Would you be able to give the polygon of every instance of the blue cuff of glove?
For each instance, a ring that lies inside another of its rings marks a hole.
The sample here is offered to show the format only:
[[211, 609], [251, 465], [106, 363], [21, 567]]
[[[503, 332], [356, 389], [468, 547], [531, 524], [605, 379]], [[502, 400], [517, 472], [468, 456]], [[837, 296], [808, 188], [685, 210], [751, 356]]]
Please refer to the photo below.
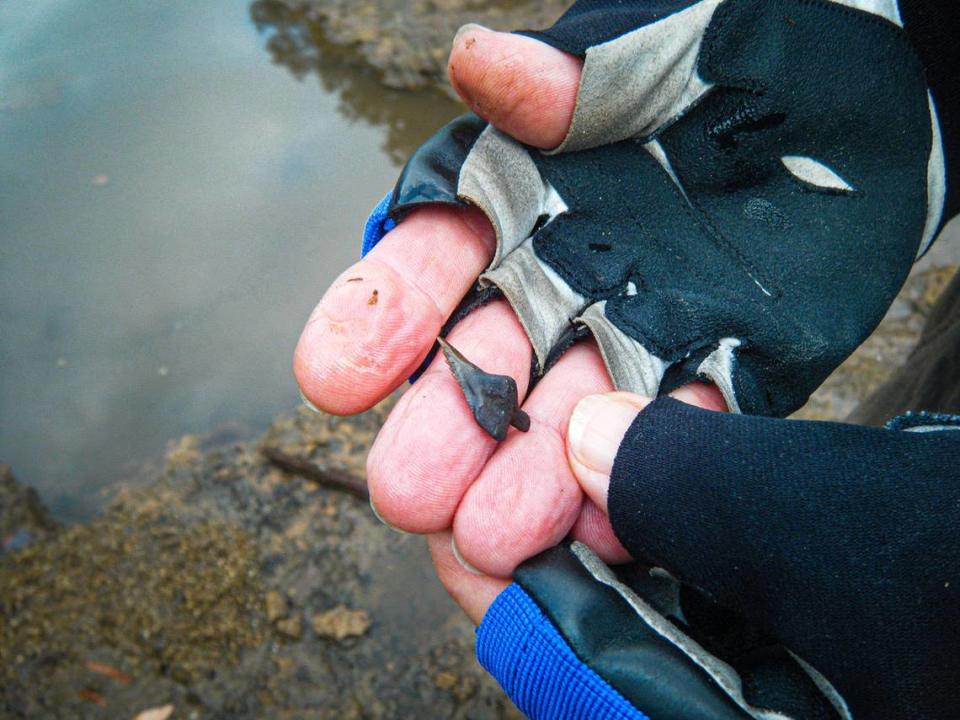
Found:
[[498, 596], [487, 612], [477, 632], [477, 657], [482, 666], [491, 673], [518, 708], [534, 720], [564, 719], [619, 720], [649, 720], [596, 673], [580, 661], [557, 630], [532, 599], [518, 584], [512, 584]]
[[363, 233], [361, 249], [361, 257], [365, 257], [380, 241], [389, 231], [396, 227], [396, 223], [388, 214], [393, 192], [391, 191], [375, 207], [366, 221]]

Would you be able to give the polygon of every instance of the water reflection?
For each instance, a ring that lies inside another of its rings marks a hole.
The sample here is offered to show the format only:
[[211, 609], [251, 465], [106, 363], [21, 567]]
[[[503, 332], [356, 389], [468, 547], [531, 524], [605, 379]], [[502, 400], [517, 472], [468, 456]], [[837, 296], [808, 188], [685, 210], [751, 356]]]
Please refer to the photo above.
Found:
[[[0, 183], [0, 457], [65, 520], [86, 519], [103, 505], [98, 490], [130, 475], [145, 459], [158, 456], [170, 439], [239, 421], [249, 435], [298, 402], [289, 357], [304, 320], [325, 286], [357, 255], [357, 235], [368, 210], [394, 182], [397, 160], [455, 110], [435, 98], [386, 92], [292, 18], [250, 7], [249, 0], [166, 0], [161, 3], [131, 3], [127, 0], [0, 3]], [[293, 74], [270, 64], [271, 55]], [[322, 84], [298, 81], [315, 75]]]
[[464, 107], [440, 92], [411, 92], [388, 89], [381, 84], [377, 72], [364, 61], [356, 50], [335, 45], [326, 40], [319, 24], [310, 22], [305, 13], [277, 0], [255, 0], [250, 7], [250, 15], [257, 28], [268, 35], [267, 47], [275, 63], [285, 66], [300, 81], [314, 73], [326, 91], [337, 93], [340, 101], [337, 109], [346, 117], [353, 120], [362, 120], [385, 128], [387, 133], [383, 147], [395, 162], [402, 163], [421, 142], [438, 127], [464, 111]]

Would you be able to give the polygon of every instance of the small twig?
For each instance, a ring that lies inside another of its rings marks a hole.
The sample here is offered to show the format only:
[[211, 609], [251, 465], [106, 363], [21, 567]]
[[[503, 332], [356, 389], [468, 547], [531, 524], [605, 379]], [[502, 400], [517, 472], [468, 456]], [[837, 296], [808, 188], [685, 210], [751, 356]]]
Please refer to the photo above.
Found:
[[268, 461], [286, 472], [298, 475], [329, 488], [349, 493], [362, 500], [369, 501], [369, 493], [365, 483], [340, 470], [329, 468], [322, 468], [311, 462], [288, 454], [275, 447], [267, 446], [262, 446], [258, 449]]
[[129, 674], [114, 666], [92, 660], [86, 660], [85, 665], [88, 670], [95, 673], [109, 677], [123, 684], [128, 685], [132, 683], [133, 679]]

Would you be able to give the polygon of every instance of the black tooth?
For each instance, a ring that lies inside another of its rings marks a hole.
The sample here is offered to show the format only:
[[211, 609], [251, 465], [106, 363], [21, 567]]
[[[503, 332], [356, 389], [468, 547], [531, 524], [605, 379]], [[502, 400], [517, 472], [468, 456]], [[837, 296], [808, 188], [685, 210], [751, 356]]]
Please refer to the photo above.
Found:
[[477, 423], [490, 435], [498, 441], [504, 440], [511, 425], [524, 432], [529, 429], [530, 419], [519, 407], [518, 392], [516, 382], [509, 376], [488, 373], [469, 361], [457, 350], [442, 338], [437, 339]]

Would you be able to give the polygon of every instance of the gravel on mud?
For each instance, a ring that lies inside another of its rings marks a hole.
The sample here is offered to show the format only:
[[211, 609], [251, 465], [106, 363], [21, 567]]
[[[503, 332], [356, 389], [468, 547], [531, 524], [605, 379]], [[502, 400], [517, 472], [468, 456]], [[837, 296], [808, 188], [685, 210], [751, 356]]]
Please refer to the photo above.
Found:
[[385, 529], [362, 500], [278, 470], [258, 450], [265, 444], [324, 468], [335, 468], [362, 479], [366, 453], [387, 409], [385, 405], [355, 418], [338, 418], [301, 409], [277, 420], [257, 442], [208, 449], [199, 437], [184, 436], [169, 449], [164, 466], [146, 488], [122, 488], [104, 515], [88, 524], [56, 529], [34, 496], [3, 472], [0, 537], [31, 527], [25, 546], [0, 555], [0, 718], [133, 718], [143, 710], [173, 704], [175, 718], [517, 718], [521, 716], [473, 660], [473, 629], [433, 577], [423, 539]]

